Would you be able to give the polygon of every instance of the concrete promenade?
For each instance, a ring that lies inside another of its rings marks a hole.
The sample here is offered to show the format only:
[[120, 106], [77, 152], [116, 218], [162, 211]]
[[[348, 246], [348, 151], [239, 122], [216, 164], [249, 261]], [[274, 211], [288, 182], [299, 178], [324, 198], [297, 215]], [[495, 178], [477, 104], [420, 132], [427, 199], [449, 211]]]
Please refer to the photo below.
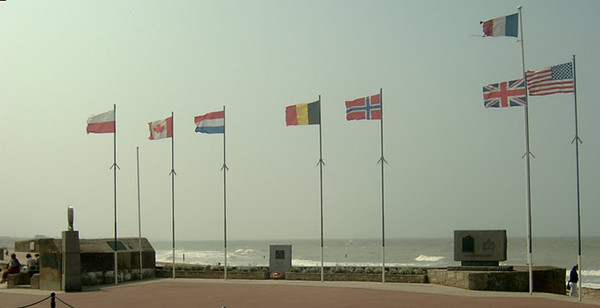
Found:
[[[125, 307], [204, 307], [208, 308], [235, 307], [285, 308], [304, 307], [356, 307], [385, 308], [390, 307], [499, 308], [509, 307], [513, 308], [528, 307], [538, 308], [600, 307], [600, 300], [586, 299], [581, 303], [575, 298], [553, 294], [537, 293], [530, 295], [526, 293], [473, 291], [431, 284], [378, 283], [368, 282], [315, 282], [275, 280], [226, 280], [186, 279], [157, 279], [141, 282], [124, 283], [117, 286], [107, 285], [91, 288], [84, 288], [84, 292], [69, 293], [55, 292], [57, 297], [76, 308], [108, 307], [112, 308]], [[7, 289], [5, 284], [0, 287], [0, 308], [14, 308], [30, 304], [47, 297], [52, 291], [20, 289]], [[50, 307], [49, 300], [32, 307]], [[67, 307], [62, 303], [57, 300], [57, 307]]]

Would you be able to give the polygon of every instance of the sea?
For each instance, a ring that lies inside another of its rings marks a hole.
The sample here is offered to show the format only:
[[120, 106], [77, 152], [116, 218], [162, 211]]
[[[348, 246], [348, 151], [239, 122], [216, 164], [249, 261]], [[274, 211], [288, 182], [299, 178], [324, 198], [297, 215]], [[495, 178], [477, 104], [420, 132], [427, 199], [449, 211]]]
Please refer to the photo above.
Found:
[[[228, 240], [227, 245], [227, 266], [268, 266], [270, 245], [292, 245], [292, 267], [321, 266], [321, 254], [320, 239], [314, 240]], [[459, 266], [460, 262], [454, 261], [453, 238], [431, 239], [386, 239], [385, 252], [386, 267], [436, 267]], [[381, 266], [382, 258], [382, 248], [381, 239], [324, 239], [323, 258], [325, 266]], [[567, 269], [566, 275], [577, 262], [577, 238], [560, 237], [558, 238], [533, 238], [533, 266], [549, 265]], [[180, 263], [208, 265], [224, 265], [224, 241], [176, 241], [175, 262]], [[600, 237], [583, 237], [582, 242], [582, 287], [600, 289]], [[503, 265], [527, 265], [527, 243], [525, 238], [508, 238], [507, 260], [499, 263]], [[158, 240], [150, 240], [156, 251], [156, 261], [172, 262], [173, 250], [172, 241]]]

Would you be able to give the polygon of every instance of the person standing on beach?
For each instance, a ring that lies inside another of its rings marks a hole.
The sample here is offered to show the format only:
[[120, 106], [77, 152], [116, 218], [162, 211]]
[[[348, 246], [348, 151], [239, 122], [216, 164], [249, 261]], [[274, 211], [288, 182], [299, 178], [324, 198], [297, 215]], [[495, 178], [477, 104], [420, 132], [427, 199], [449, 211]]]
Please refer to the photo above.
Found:
[[578, 295], [577, 291], [578, 275], [577, 270], [578, 272], [578, 265], [575, 265], [570, 272], [569, 276], [568, 285], [570, 289], [570, 296], [575, 297], [579, 296]]

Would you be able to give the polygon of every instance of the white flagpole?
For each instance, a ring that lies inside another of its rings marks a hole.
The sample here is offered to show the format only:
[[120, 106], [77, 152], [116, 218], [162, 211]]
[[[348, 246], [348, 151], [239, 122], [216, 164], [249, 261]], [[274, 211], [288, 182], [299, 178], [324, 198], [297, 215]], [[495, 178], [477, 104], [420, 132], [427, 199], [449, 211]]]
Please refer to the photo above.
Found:
[[114, 173], [114, 233], [114, 263], [115, 281], [115, 285], [118, 284], [118, 254], [117, 249], [118, 251], [117, 240], [117, 169], [119, 168], [117, 164], [117, 124], [116, 104], [114, 104], [114, 116], [115, 120], [114, 129], [114, 141], [113, 148], [114, 160], [112, 168]]
[[172, 278], [175, 279], [175, 246], [176, 248], [175, 241], [175, 176], [176, 174], [174, 166], [174, 114], [172, 111], [171, 115], [172, 127], [172, 138], [171, 136], [172, 144], [172, 168], [170, 173], [172, 181], [172, 237]]
[[[529, 103], [528, 98], [528, 91], [526, 91], [526, 99], [527, 103], [524, 107], [525, 129], [525, 145], [526, 153], [523, 155], [526, 160], [526, 213], [527, 243], [527, 258], [529, 273], [529, 291], [530, 295], [533, 294], [533, 276], [532, 253], [532, 237], [531, 214], [531, 180], [530, 157], [534, 155], [530, 152], [529, 131], [529, 118], [528, 107]], [[522, 15], [522, 6], [518, 6], [519, 14], [520, 32], [520, 36], [522, 63], [523, 78], [525, 79], [525, 86], [527, 89], [527, 79], [525, 66], [524, 45]]]
[[384, 149], [383, 126], [383, 99], [382, 88], [380, 88], [380, 111], [381, 115], [380, 124], [381, 151], [381, 156], [378, 163], [381, 163], [381, 207], [382, 221], [381, 225], [382, 229], [382, 283], [386, 283], [385, 274], [385, 214], [385, 210], [384, 179], [384, 166], [387, 162], [384, 157]]
[[[226, 127], [224, 128], [223, 137], [223, 165], [221, 169], [223, 172], [223, 195], [224, 227], [224, 279], [227, 280], [227, 269], [228, 265], [227, 260], [227, 181], [226, 174], [228, 170], [226, 163]], [[225, 127], [225, 106], [223, 106], [224, 119], [223, 119]]]
[[320, 158], [318, 163], [320, 172], [320, 229], [321, 263], [321, 282], [324, 282], [324, 233], [323, 228], [324, 230], [323, 207], [323, 166], [324, 164], [322, 152], [322, 132], [321, 109], [321, 95], [319, 95], [319, 149], [320, 155], [319, 153]]
[[143, 278], [143, 260], [142, 237], [141, 208], [141, 204], [140, 181], [140, 164], [139, 149], [139, 145], [136, 149], [137, 181], [137, 190], [138, 212], [138, 233], [139, 255], [140, 278], [141, 281]]
[[[579, 273], [582, 273], [581, 256], [581, 248], [582, 244], [581, 235], [581, 219], [580, 196], [580, 175], [579, 152], [579, 144], [582, 142], [578, 134], [578, 112], [577, 103], [576, 80], [576, 74], [575, 55], [573, 55], [572, 66], [573, 71], [574, 101], [574, 109], [575, 131], [575, 136], [572, 143], [575, 143], [576, 155], [576, 184], [577, 194], [576, 192], [577, 200], [577, 222], [578, 244], [578, 269]], [[582, 301], [582, 281], [583, 275], [579, 275], [578, 285], [579, 291], [578, 293], [579, 301]]]

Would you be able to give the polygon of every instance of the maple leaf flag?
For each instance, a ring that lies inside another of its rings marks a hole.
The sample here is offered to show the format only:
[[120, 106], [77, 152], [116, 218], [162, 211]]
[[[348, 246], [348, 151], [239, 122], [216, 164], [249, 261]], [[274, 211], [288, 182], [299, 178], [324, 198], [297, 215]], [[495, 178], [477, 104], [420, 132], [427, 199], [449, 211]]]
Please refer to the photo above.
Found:
[[152, 140], [156, 140], [166, 138], [173, 138], [173, 118], [171, 117], [165, 118], [167, 119], [149, 122], [150, 135], [148, 139]]

